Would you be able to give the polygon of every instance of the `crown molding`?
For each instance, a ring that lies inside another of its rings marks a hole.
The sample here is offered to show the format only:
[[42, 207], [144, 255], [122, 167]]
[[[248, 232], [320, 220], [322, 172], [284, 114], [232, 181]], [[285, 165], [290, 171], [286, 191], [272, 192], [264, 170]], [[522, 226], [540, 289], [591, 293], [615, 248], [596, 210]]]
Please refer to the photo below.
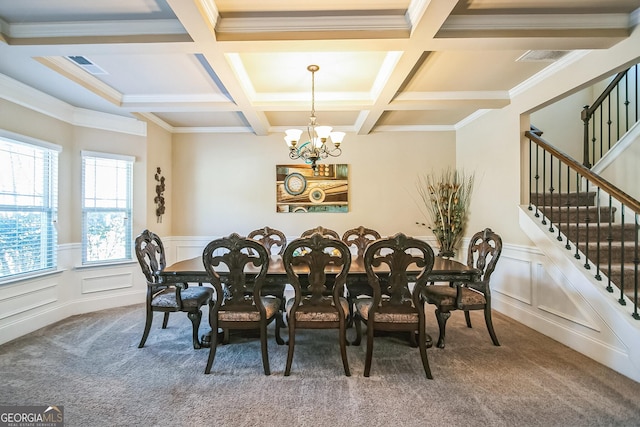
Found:
[[186, 134], [203, 133], [249, 133], [254, 134], [253, 128], [249, 127], [172, 127], [172, 133]]
[[400, 126], [396, 125], [384, 125], [380, 126], [376, 126], [372, 129], [371, 133], [387, 132], [442, 132], [455, 131], [456, 127], [453, 125], [404, 125]]
[[0, 98], [53, 118], [73, 125], [141, 136], [146, 136], [146, 123], [133, 118], [129, 118], [75, 107], [58, 99], [37, 90], [5, 75], [0, 74]]
[[410, 24], [406, 16], [400, 14], [396, 15], [330, 16], [279, 16], [257, 17], [239, 17], [219, 18], [216, 33], [239, 34], [264, 33], [295, 33], [349, 31], [374, 31], [378, 32], [391, 31], [410, 31]]
[[43, 38], [110, 36], [145, 36], [162, 34], [169, 35], [186, 35], [187, 33], [181, 23], [174, 19], [157, 19], [152, 20], [110, 21], [101, 21], [33, 23], [14, 23], [1, 26], [8, 36], [14, 39]]
[[451, 15], [442, 26], [441, 31], [498, 30], [565, 30], [588, 29], [628, 29], [630, 21], [629, 14], [621, 13], [612, 13], [608, 14], [538, 14], [516, 15], [512, 14], [498, 15]]

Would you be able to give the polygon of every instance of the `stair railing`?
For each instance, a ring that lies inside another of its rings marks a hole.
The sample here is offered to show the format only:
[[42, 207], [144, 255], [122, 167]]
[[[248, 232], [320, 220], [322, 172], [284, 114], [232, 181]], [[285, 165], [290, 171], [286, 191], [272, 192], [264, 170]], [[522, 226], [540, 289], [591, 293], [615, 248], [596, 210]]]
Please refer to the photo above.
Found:
[[629, 130], [631, 126], [639, 120], [639, 89], [638, 84], [639, 68], [637, 64], [624, 71], [618, 73], [592, 105], [584, 107], [581, 113], [584, 128], [583, 147], [583, 166], [590, 168], [611, 149], [614, 144]]
[[[638, 241], [640, 226], [640, 202], [555, 147], [541, 137], [542, 132], [533, 127], [524, 134], [529, 140], [529, 201], [528, 208], [568, 250], [573, 250], [575, 259], [584, 260], [584, 269], [593, 272], [595, 280], [606, 282], [605, 289], [615, 295], [620, 305], [626, 305], [629, 299], [633, 305], [632, 317], [640, 321], [638, 310], [640, 249]], [[619, 251], [620, 262], [614, 260], [614, 251]], [[614, 221], [614, 216], [619, 210], [620, 216], [619, 222]], [[570, 211], [572, 207], [576, 213], [573, 219]], [[619, 237], [620, 243], [613, 243]], [[585, 196], [584, 188], [588, 189]]]

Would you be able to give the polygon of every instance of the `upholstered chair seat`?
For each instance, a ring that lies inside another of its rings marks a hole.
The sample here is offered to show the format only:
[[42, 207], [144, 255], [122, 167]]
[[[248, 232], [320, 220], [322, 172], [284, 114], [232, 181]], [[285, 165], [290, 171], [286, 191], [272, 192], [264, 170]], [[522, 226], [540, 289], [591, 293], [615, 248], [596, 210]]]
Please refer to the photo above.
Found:
[[[405, 311], [398, 307], [391, 310], [384, 306], [379, 308], [375, 315], [376, 321], [387, 323], [418, 323], [418, 315], [411, 301], [408, 301]], [[357, 311], [363, 320], [367, 321], [369, 318], [369, 314], [373, 305], [373, 298], [366, 297], [364, 298], [358, 298], [355, 303]]]
[[[245, 310], [234, 309], [236, 310], [225, 310], [223, 306], [218, 312], [218, 318], [220, 321], [231, 322], [260, 322], [260, 312], [248, 306]], [[278, 313], [280, 305], [280, 300], [274, 297], [268, 296], [260, 298], [265, 309], [265, 315], [267, 319], [271, 319]]]
[[[304, 322], [339, 322], [339, 314], [337, 310], [334, 309], [335, 305], [332, 301], [329, 305], [333, 308], [322, 311], [316, 306], [309, 310], [303, 305], [299, 307], [296, 313], [296, 320]], [[346, 319], [348, 315], [348, 302], [346, 298], [340, 296], [339, 301], [342, 306], [345, 318]], [[294, 306], [295, 300], [292, 298], [287, 301], [286, 308], [287, 317], [289, 317], [292, 307]]]
[[[433, 302], [434, 305], [445, 306], [456, 306], [457, 295], [458, 293], [456, 287], [442, 286], [434, 286], [429, 288], [429, 300]], [[483, 293], [470, 288], [463, 287], [460, 289], [461, 297], [458, 306], [461, 310], [466, 307], [483, 306], [486, 304], [486, 299]]]
[[[198, 308], [207, 303], [212, 296], [213, 291], [212, 288], [204, 286], [191, 286], [185, 289], [182, 289], [181, 293], [182, 307], [185, 308]], [[166, 288], [153, 295], [151, 302], [152, 307], [178, 308], [179, 306], [174, 288]]]

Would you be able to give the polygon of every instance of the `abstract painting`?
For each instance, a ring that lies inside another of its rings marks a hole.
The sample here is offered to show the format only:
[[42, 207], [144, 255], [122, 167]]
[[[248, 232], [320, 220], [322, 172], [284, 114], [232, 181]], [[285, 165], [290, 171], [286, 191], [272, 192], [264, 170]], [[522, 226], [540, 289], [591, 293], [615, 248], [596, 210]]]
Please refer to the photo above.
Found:
[[342, 213], [348, 211], [348, 164], [317, 164], [317, 173], [308, 165], [276, 165], [276, 211], [289, 213], [320, 212]]

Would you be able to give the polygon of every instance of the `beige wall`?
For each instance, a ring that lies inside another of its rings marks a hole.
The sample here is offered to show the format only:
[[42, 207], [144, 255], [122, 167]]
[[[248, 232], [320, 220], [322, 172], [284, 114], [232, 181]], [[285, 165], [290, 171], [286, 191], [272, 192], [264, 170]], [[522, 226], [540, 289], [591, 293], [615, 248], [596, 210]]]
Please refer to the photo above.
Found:
[[[173, 209], [170, 208], [172, 201], [172, 186], [173, 182], [172, 173], [172, 137], [171, 133], [148, 121], [147, 126], [147, 149], [146, 186], [146, 227], [161, 236], [168, 236], [172, 234], [171, 226]], [[161, 169], [161, 174], [165, 179], [165, 191], [163, 195], [165, 199], [165, 213], [159, 223], [156, 215], [156, 206], [154, 199], [156, 196], [156, 186], [158, 183], [155, 179], [156, 170], [159, 166]], [[134, 229], [134, 233], [142, 230]]]
[[302, 163], [290, 159], [282, 135], [274, 134], [264, 137], [245, 134], [210, 135], [200, 134], [174, 134], [173, 152], [172, 213], [172, 231], [174, 236], [219, 236], [234, 232], [245, 233], [266, 225], [280, 229], [291, 237], [307, 229], [320, 225], [342, 231], [361, 225], [374, 228], [384, 235], [392, 234], [400, 231], [416, 235], [431, 236], [431, 232], [414, 224], [424, 220], [416, 204], [417, 198], [415, 183], [419, 173], [439, 170], [455, 164], [455, 137], [453, 132], [402, 132], [398, 133], [375, 133], [364, 136], [346, 134], [342, 156], [326, 160], [328, 162], [349, 164], [349, 213], [288, 214], [275, 212], [275, 168], [277, 164]]
[[532, 113], [530, 119], [532, 124], [544, 132], [542, 137], [554, 146], [570, 156], [581, 162], [583, 161], [583, 149], [584, 127], [581, 118], [581, 112], [584, 106], [590, 104], [600, 93], [594, 93], [593, 88], [590, 87], [560, 100], [553, 104]]

